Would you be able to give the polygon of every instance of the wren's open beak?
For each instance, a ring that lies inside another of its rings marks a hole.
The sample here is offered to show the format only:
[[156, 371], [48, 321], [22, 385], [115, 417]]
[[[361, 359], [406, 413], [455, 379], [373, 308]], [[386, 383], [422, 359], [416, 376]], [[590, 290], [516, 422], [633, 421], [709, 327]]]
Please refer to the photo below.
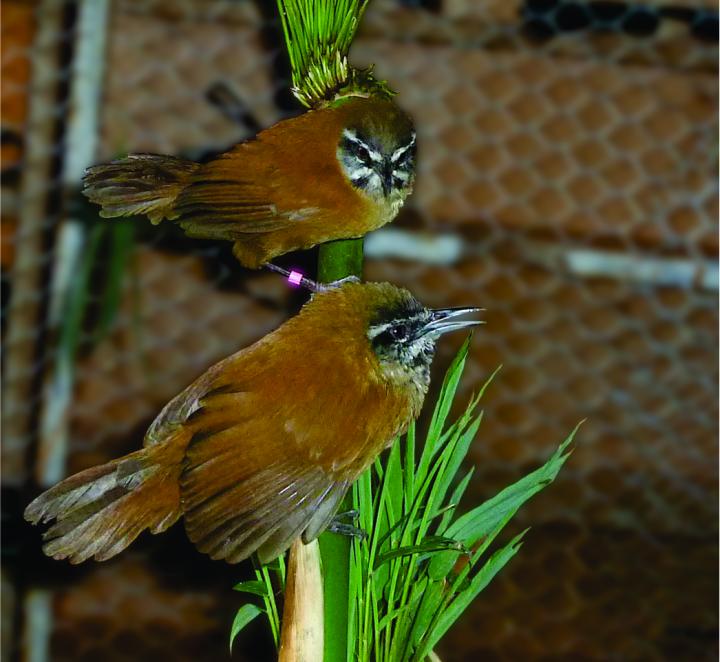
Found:
[[469, 314], [484, 311], [484, 308], [447, 308], [445, 309], [437, 309], [431, 311], [431, 319], [423, 328], [423, 334], [438, 337], [446, 333], [479, 325], [486, 323], [481, 320], [457, 320], [456, 318]]

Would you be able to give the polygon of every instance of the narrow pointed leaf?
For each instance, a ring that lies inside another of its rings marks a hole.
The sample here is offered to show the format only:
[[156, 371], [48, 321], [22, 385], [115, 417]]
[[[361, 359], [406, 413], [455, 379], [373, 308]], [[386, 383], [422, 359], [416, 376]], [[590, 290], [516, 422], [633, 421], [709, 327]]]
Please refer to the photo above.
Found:
[[443, 516], [438, 526], [436, 534], [443, 535], [451, 521], [474, 473], [475, 468], [471, 467], [457, 486], [449, 498], [447, 506], [441, 511]]
[[437, 536], [429, 536], [424, 538], [422, 542], [418, 544], [400, 547], [380, 555], [376, 562], [376, 568], [393, 559], [414, 554], [425, 554], [443, 551], [451, 550], [459, 552], [465, 552], [464, 546], [454, 539]]
[[432, 630], [428, 635], [419, 651], [419, 654], [413, 659], [422, 660], [434, 647], [451, 626], [467, 608], [476, 596], [480, 593], [519, 550], [524, 532], [517, 536], [508, 544], [494, 553], [473, 578], [467, 588], [452, 601], [440, 616]]
[[243, 629], [260, 614], [264, 612], [260, 608], [252, 604], [245, 604], [237, 612], [232, 624], [231, 629], [229, 646], [230, 648], [230, 652], [232, 652], [233, 643], [239, 632]]
[[448, 369], [446, 373], [428, 431], [425, 446], [422, 453], [418, 473], [424, 476], [428, 464], [435, 453], [437, 442], [440, 437], [451, 408], [467, 357], [471, 337], [469, 334]]
[[[507, 488], [494, 497], [460, 517], [442, 533], [459, 541], [471, 548], [479, 539], [487, 535], [502, 521], [512, 515], [527, 501], [553, 481], [562, 466], [569, 456], [566, 450], [578, 429], [580, 423], [571, 433], [544, 465]], [[432, 559], [429, 570], [431, 578], [445, 577], [457, 559], [456, 555], [449, 553], [440, 555]]]
[[264, 597], [268, 595], [268, 591], [266, 586], [262, 581], [256, 580], [249, 580], [251, 581], [240, 582], [233, 587], [233, 590], [240, 592], [248, 593]]

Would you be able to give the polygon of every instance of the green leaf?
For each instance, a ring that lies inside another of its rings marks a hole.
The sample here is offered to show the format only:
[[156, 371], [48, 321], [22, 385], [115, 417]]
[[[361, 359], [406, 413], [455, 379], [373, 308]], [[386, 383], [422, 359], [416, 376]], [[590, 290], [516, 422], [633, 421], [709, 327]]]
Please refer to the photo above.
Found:
[[450, 497], [448, 505], [444, 508], [443, 516], [437, 528], [437, 534], [443, 534], [446, 530], [452, 519], [454, 513], [463, 495], [466, 490], [472, 476], [476, 468], [472, 467], [468, 471], [452, 493]]
[[[485, 536], [502, 521], [511, 516], [527, 501], [553, 481], [562, 466], [569, 456], [565, 451], [573, 439], [580, 425], [580, 423], [571, 433], [544, 465], [507, 488], [494, 497], [460, 517], [443, 532], [446, 536], [462, 541], [467, 547], [471, 547], [481, 538]], [[435, 556], [431, 562], [429, 570], [431, 577], [436, 579], [447, 575], [458, 557], [452, 553]]]
[[[400, 461], [400, 444], [396, 442], [392, 447], [388, 456], [382, 486], [382, 494], [385, 496], [381, 500], [379, 508], [385, 507], [386, 511], [386, 521], [395, 521], [401, 516], [403, 508], [403, 479]], [[378, 531], [379, 535], [383, 531]]]
[[476, 396], [472, 398], [465, 411], [457, 423], [461, 434], [455, 443], [446, 467], [441, 475], [437, 478], [438, 483], [434, 503], [436, 509], [441, 508], [448, 489], [459, 470], [462, 463], [467, 455], [470, 446], [477, 434], [483, 415], [481, 411], [477, 416], [474, 413], [481, 399], [484, 395], [488, 387], [503, 366], [499, 366], [485, 382]]
[[437, 404], [434, 411], [428, 431], [427, 436], [433, 438], [439, 436], [442, 430], [452, 405], [459, 382], [463, 372], [469, 349], [472, 334], [469, 334], [465, 339], [462, 345], [447, 370], [441, 389]]
[[[399, 529], [404, 529], [404, 533], [409, 534], [422, 527], [424, 520], [417, 517], [425, 511], [425, 507], [421, 506], [420, 508], [404, 515], [399, 519], [396, 518], [391, 528], [379, 530], [378, 535], [377, 549], [381, 550], [386, 542], [395, 538], [392, 534], [397, 533]], [[454, 509], [453, 504], [449, 504], [432, 515], [434, 516], [425, 522], [429, 524], [433, 519], [441, 516]]]
[[405, 438], [405, 452], [403, 472], [405, 482], [404, 487], [404, 494], [405, 502], [404, 506], [406, 511], [410, 509], [415, 493], [415, 422], [413, 421], [409, 426]]
[[268, 596], [268, 590], [264, 582], [257, 580], [250, 580], [248, 581], [240, 582], [233, 587], [233, 590], [240, 592], [248, 593], [264, 597]]
[[425, 554], [451, 550], [462, 552], [466, 551], [463, 545], [454, 539], [438, 536], [427, 536], [418, 544], [400, 547], [391, 550], [379, 556], [374, 567], [376, 568], [393, 559], [404, 556], [409, 556], [413, 554]]
[[447, 492], [452, 481], [459, 471], [462, 462], [466, 456], [470, 445], [477, 434], [482, 418], [480, 414], [454, 442], [451, 448], [448, 449], [449, 455], [446, 465], [443, 471], [436, 480], [436, 486], [433, 496], [433, 506], [436, 511], [441, 508]]
[[422, 597], [429, 581], [425, 578], [421, 582], [417, 584], [417, 590], [413, 595], [408, 603], [397, 609], [389, 613], [385, 614], [378, 624], [378, 629], [381, 630], [387, 628], [390, 623], [409, 611], [415, 607]]
[[114, 221], [110, 226], [110, 249], [108, 258], [107, 275], [102, 296], [100, 300], [100, 307], [93, 335], [94, 342], [100, 342], [105, 338], [115, 319], [121, 303], [123, 285], [128, 263], [132, 252], [134, 240], [134, 222], [130, 221]]
[[273, 562], [266, 564], [260, 564], [255, 555], [252, 560], [255, 565], [255, 573], [257, 580], [265, 589], [263, 596], [264, 611], [267, 616], [276, 646], [279, 646], [280, 634], [280, 619], [270, 572], [275, 572], [276, 578], [281, 588], [284, 588], [284, 559], [277, 559], [277, 565]]
[[422, 598], [415, 612], [414, 618], [409, 625], [408, 631], [404, 637], [404, 645], [401, 659], [406, 661], [426, 634], [429, 628], [436, 617], [439, 609], [443, 601], [443, 595], [445, 588], [443, 582], [430, 581], [425, 589], [422, 593]]
[[252, 604], [244, 604], [237, 612], [232, 624], [231, 629], [229, 646], [230, 648], [230, 652], [232, 652], [233, 643], [238, 633], [260, 614], [264, 612], [260, 608]]
[[464, 367], [468, 352], [471, 336], [468, 336], [450, 365], [446, 373], [430, 424], [417, 470], [415, 474], [417, 482], [421, 482], [426, 476], [430, 462], [436, 451], [441, 440], [441, 434], [451, 407]]
[[419, 661], [424, 659], [435, 646], [448, 629], [467, 608], [474, 598], [480, 593], [519, 550], [524, 531], [509, 543], [494, 553], [473, 578], [469, 586], [456, 597], [440, 615], [434, 627], [429, 633], [414, 659]]

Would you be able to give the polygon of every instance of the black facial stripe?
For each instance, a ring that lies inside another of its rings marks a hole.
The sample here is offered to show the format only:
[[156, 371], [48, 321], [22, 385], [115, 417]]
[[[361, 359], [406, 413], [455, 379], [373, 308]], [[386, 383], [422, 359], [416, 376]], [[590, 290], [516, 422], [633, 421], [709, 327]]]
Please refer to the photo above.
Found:
[[360, 177], [355, 177], [351, 180], [354, 185], [359, 188], [366, 188], [369, 182], [369, 176], [365, 175]]
[[410, 321], [418, 319], [422, 322], [421, 315], [425, 309], [415, 298], [407, 298], [398, 305], [387, 308], [382, 308], [377, 311], [371, 322], [371, 326], [373, 326], [390, 323], [392, 324]]
[[397, 159], [393, 162], [394, 167], [404, 166], [414, 160], [415, 154], [415, 149], [411, 148], [406, 151]]
[[392, 154], [391, 159], [394, 164], [401, 163], [415, 157], [417, 149], [414, 136], [411, 140], [404, 145], [402, 145]]

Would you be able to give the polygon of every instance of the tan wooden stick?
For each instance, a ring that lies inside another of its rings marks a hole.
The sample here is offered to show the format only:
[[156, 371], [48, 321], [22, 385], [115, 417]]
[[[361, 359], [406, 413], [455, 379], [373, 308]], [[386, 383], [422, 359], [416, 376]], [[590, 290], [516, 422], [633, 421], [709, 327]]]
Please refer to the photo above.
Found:
[[317, 540], [305, 545], [299, 537], [290, 548], [278, 662], [322, 662], [324, 642], [324, 620], [323, 587], [319, 546]]

